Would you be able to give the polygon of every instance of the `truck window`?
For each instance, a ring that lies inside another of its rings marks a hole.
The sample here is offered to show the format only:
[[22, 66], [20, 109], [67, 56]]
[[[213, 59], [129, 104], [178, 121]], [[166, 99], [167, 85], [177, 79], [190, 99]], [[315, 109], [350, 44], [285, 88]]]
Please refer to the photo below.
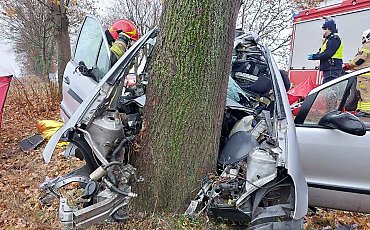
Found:
[[[322, 44], [322, 31], [321, 27], [324, 21], [322, 17], [319, 18], [295, 23], [294, 28], [292, 47], [292, 53], [290, 63], [291, 69], [314, 69], [319, 65], [319, 61], [311, 61], [307, 60], [307, 54], [316, 53]], [[343, 58], [343, 62], [349, 62], [357, 52], [358, 48], [361, 47], [361, 35], [365, 30], [370, 28], [370, 20], [363, 20], [370, 17], [370, 9], [364, 9], [335, 15], [331, 15], [335, 21], [338, 29], [338, 33], [342, 40], [344, 45]]]

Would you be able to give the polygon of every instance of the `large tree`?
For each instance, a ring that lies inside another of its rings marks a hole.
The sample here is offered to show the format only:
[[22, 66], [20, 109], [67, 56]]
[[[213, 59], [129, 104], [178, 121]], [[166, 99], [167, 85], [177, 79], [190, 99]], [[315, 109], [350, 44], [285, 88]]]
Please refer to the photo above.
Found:
[[78, 21], [80, 22], [83, 17], [85, 13], [94, 13], [95, 9], [94, 5], [96, 0], [38, 0], [39, 4], [44, 4], [49, 10], [53, 24], [54, 34], [55, 41], [57, 45], [58, 76], [57, 75], [60, 94], [62, 90], [63, 73], [66, 66], [71, 57], [70, 28], [71, 21], [74, 22]]
[[240, 0], [205, 0], [201, 1], [191, 0], [169, 0], [164, 2], [160, 26], [160, 31], [149, 76], [149, 84], [145, 114], [144, 149], [137, 157], [137, 165], [146, 181], [140, 185], [138, 203], [139, 207], [149, 211], [160, 211], [177, 212], [190, 199], [194, 190], [199, 187], [199, 181], [205, 173], [215, 170], [216, 159], [218, 150], [222, 119], [224, 110], [228, 77], [230, 69], [232, 47], [235, 34], [235, 24], [240, 4]]

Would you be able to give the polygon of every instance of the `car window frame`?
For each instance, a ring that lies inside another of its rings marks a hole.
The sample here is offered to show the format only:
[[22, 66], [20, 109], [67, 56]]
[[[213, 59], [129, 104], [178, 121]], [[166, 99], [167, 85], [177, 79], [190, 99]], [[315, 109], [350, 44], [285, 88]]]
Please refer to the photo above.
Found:
[[106, 50], [107, 57], [105, 65], [105, 72], [101, 77], [97, 76], [97, 79], [100, 81], [102, 79], [112, 66], [111, 65], [110, 54], [110, 50], [105, 47], [103, 43], [105, 42], [103, 40], [100, 45], [99, 52], [97, 54], [95, 65], [97, 68], [97, 70], [99, 70], [98, 67], [98, 63], [102, 48], [105, 48]]
[[307, 116], [318, 96], [320, 92], [330, 87], [332, 87], [340, 83], [341, 82], [349, 80], [348, 81], [345, 90], [340, 103], [337, 109], [337, 111], [343, 111], [343, 110], [345, 103], [349, 96], [350, 92], [351, 85], [355, 82], [355, 77], [360, 75], [362, 74], [358, 74], [354, 75], [351, 75], [346, 77], [342, 76], [340, 80], [334, 82], [330, 82], [326, 85], [322, 85], [319, 89], [311, 91], [312, 93], [309, 94], [305, 99], [301, 107], [300, 106], [300, 110], [295, 119], [294, 122], [297, 126], [304, 127], [327, 128], [318, 124], [305, 124], [304, 121], [306, 120]]
[[96, 16], [88, 14], [87, 13], [82, 21], [80, 28], [79, 26], [78, 34], [75, 45], [73, 47], [72, 51], [71, 60], [70, 60], [76, 67], [78, 64], [75, 60], [75, 55], [81, 34], [81, 32], [84, 26], [87, 19], [88, 18], [92, 19], [98, 23], [100, 32], [102, 36], [102, 39], [100, 43], [98, 51], [96, 54], [94, 63], [94, 67], [98, 66], [97, 65], [98, 60], [101, 48], [103, 47], [103, 43], [108, 55], [107, 68], [107, 70], [105, 74], [101, 77], [97, 79], [90, 78], [94, 81], [98, 83], [109, 71], [112, 66], [111, 63], [110, 48], [108, 41], [106, 37], [105, 32], [102, 27], [102, 25], [100, 21]]

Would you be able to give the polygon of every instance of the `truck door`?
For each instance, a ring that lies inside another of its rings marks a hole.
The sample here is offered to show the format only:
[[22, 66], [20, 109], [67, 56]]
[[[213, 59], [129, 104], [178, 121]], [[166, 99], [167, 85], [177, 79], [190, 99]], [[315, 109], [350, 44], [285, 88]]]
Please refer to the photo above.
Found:
[[[91, 15], [87, 15], [84, 19], [80, 28], [76, 44], [73, 50], [72, 58], [68, 63], [65, 69], [63, 77], [62, 93], [63, 97], [60, 107], [61, 109], [61, 116], [65, 122], [66, 122], [82, 102], [107, 72], [110, 68], [110, 59], [109, 46], [100, 22], [97, 18]], [[88, 69], [95, 69], [96, 77], [86, 76], [77, 71], [76, 69], [81, 61], [83, 61]]]

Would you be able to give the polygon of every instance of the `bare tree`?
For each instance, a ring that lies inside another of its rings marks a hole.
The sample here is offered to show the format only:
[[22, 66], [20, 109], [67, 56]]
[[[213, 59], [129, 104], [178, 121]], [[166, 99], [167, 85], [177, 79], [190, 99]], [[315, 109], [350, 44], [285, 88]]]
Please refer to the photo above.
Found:
[[46, 12], [45, 7], [32, 0], [20, 0], [18, 1], [1, 1], [1, 7], [3, 12], [0, 18], [2, 30], [0, 37], [8, 44], [14, 44], [12, 48], [17, 57], [18, 61], [23, 64], [24, 68], [28, 73], [38, 75], [43, 81], [50, 82], [48, 75], [52, 70], [54, 61], [53, 57], [55, 52], [55, 44], [53, 38], [52, 27], [49, 16]]
[[273, 1], [259, 0], [244, 0], [239, 15], [238, 25], [245, 30], [254, 32], [258, 34], [263, 42], [267, 44], [275, 55], [279, 56], [279, 64], [282, 65], [286, 64], [284, 57], [286, 58], [288, 54], [287, 49], [290, 43], [291, 35], [292, 16], [296, 5], [290, 1], [292, 0], [277, 0]]
[[70, 22], [81, 21], [81, 20], [86, 12], [95, 12], [94, 4], [95, 0], [74, 1], [66, 0], [36, 0], [41, 4], [47, 7], [50, 13], [51, 18], [53, 25], [54, 38], [57, 45], [58, 80], [59, 90], [61, 94], [61, 87], [63, 79], [63, 73], [66, 66], [71, 57], [70, 28]]
[[125, 18], [133, 21], [137, 26], [141, 34], [145, 34], [145, 33], [156, 25], [158, 25], [158, 21], [161, 13], [161, 0], [123, 0], [121, 1], [106, 1], [103, 19], [104, 19], [104, 24], [107, 28], [111, 24], [116, 20], [121, 18]]
[[17, 1], [5, 0], [0, 2], [0, 6], [2, 11], [0, 23], [3, 32], [0, 36], [2, 39], [14, 44], [14, 51], [21, 62], [27, 69], [30, 73], [34, 73], [42, 78], [46, 81], [50, 80], [48, 76], [50, 72], [55, 72], [55, 67], [57, 64], [58, 79], [59, 87], [61, 85], [64, 69], [71, 56], [70, 33], [77, 31], [77, 24], [79, 24], [86, 13], [94, 13], [96, 9], [94, 6], [96, 0], [83, 0], [75, 1], [63, 0], [59, 1], [49, 0], [21, 0]]
[[244, 30], [256, 32], [260, 36], [261, 40], [269, 46], [272, 51], [278, 58], [278, 62], [281, 67], [287, 66], [289, 51], [289, 47], [291, 39], [291, 31], [294, 12], [315, 6], [323, 1], [317, 0], [302, 1], [300, 0], [276, 0], [272, 1], [262, 0], [244, 0], [239, 15], [238, 26], [244, 29]]

